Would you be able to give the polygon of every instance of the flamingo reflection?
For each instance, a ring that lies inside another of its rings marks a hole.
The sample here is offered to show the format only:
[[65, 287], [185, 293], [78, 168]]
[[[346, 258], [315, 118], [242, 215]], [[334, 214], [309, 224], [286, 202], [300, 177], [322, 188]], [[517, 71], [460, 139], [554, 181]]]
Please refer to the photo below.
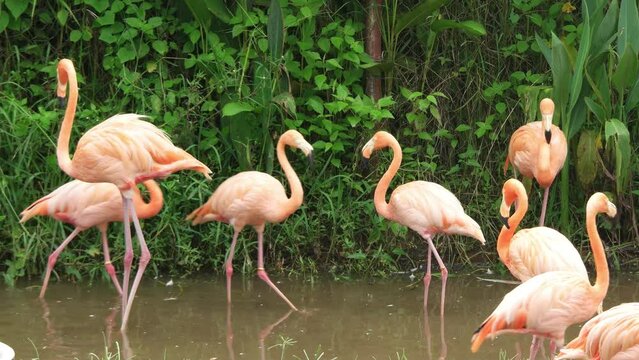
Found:
[[[445, 318], [444, 313], [442, 310], [440, 313], [440, 351], [438, 359], [441, 360], [445, 360], [447, 355], [447, 345], [445, 339]], [[424, 323], [424, 336], [426, 341], [428, 354], [429, 359], [432, 359], [431, 333], [430, 328], [429, 319], [429, 315], [426, 307], [424, 307], [424, 317], [423, 315]]]

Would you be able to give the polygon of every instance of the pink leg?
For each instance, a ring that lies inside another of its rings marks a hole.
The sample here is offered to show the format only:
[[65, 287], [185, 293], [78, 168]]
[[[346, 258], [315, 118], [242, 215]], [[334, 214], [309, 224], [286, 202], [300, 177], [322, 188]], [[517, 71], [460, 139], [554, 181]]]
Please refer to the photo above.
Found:
[[426, 239], [440, 267], [442, 279], [442, 287], [441, 302], [440, 315], [443, 316], [444, 312], [445, 297], [445, 293], [448, 271], [444, 264], [433, 243], [431, 236], [426, 236]]
[[226, 334], [226, 342], [227, 350], [229, 354], [229, 359], [234, 360], [235, 360], [235, 356], [233, 348], [233, 340], [234, 336], [232, 327], [231, 314], [231, 304], [229, 301], [227, 304]]
[[132, 205], [132, 191], [129, 190], [122, 193], [123, 207], [123, 222], [125, 242], [125, 252], [123, 260], [124, 264], [122, 294], [122, 319], [124, 323], [125, 308], [128, 301], [128, 297], [129, 283], [132, 264], [134, 253], [133, 255], [130, 225], [130, 211], [129, 209]]
[[140, 244], [141, 252], [137, 271], [126, 306], [125, 313], [123, 317], [123, 321], [121, 326], [121, 330], [125, 330], [129, 315], [135, 295], [146, 267], [151, 259], [151, 256], [145, 241], [135, 209], [133, 206], [129, 206], [134, 225], [136, 231], [136, 235]]
[[540, 338], [536, 336], [533, 336], [533, 337], [530, 349], [530, 355], [529, 360], [535, 360], [539, 347], [540, 343]]
[[264, 281], [285, 301], [293, 310], [298, 311], [298, 310], [278, 288], [272, 282], [269, 278], [266, 272], [264, 267], [263, 254], [263, 237], [264, 226], [255, 226], [258, 236], [258, 268], [257, 272], [259, 277]]
[[554, 355], [557, 348], [556, 344], [554, 340], [550, 340], [549, 348], [550, 352], [550, 358], [553, 359], [554, 359]]
[[78, 233], [83, 231], [76, 227], [73, 232], [64, 240], [62, 244], [57, 247], [49, 256], [48, 261], [47, 268], [45, 276], [39, 297], [44, 298], [46, 291], [51, 272], [56, 262], [59, 255], [70, 242]]
[[538, 226], [544, 226], [545, 216], [547, 204], [549, 193], [549, 187], [545, 189], [544, 194], [544, 198], [543, 198], [541, 214], [540, 221], [540, 225]]
[[432, 251], [430, 247], [428, 245], [427, 262], [426, 260], [427, 265], [427, 269], [423, 280], [425, 289], [424, 290], [424, 310], [426, 314], [427, 308], [427, 303], [428, 299], [429, 287], [431, 280], [432, 275], [431, 274], [431, 265]]
[[227, 303], [231, 303], [231, 280], [233, 273], [233, 268], [232, 263], [234, 255], [235, 248], [238, 236], [242, 228], [235, 228], [233, 237], [232, 241], [227, 258], [225, 262], [225, 266], [227, 282]]
[[111, 262], [110, 255], [110, 251], [108, 243], [107, 232], [107, 224], [99, 225], [99, 229], [101, 233], [105, 263], [105, 268], [111, 279], [117, 291], [120, 296], [122, 295], [122, 289], [116, 275], [115, 269]]

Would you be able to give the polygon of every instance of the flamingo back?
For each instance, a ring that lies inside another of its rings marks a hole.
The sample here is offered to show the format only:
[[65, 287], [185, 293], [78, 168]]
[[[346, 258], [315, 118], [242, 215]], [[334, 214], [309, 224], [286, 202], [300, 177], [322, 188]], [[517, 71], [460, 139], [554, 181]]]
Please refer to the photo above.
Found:
[[557, 359], [588, 358], [595, 358], [603, 360], [618, 359], [637, 359], [639, 355], [639, 303], [625, 303], [616, 306], [590, 319], [581, 329], [579, 335], [565, 346], [560, 352]]
[[[80, 138], [73, 159], [73, 165], [78, 179], [89, 182], [111, 182], [121, 188], [133, 183], [156, 177], [164, 177], [173, 172], [183, 169], [191, 169], [202, 173], [209, 178], [210, 169], [183, 150], [173, 145], [166, 133], [147, 121], [144, 116], [136, 114], [118, 114], [93, 127]], [[171, 164], [182, 161], [179, 168], [172, 168]]]
[[239, 227], [247, 225], [257, 226], [262, 225], [266, 222], [277, 223], [286, 219], [290, 214], [282, 214], [279, 207], [287, 198], [284, 188], [280, 182], [272, 176], [265, 173], [254, 171], [245, 171], [237, 174], [225, 180], [214, 192], [206, 203], [189, 215], [189, 219], [194, 219], [194, 224], [213, 220], [227, 222]]
[[551, 228], [545, 227], [537, 227], [519, 230], [512, 238], [509, 249], [509, 256], [510, 264], [507, 265], [512, 274], [521, 281], [526, 281], [533, 277], [542, 273], [553, 271], [570, 271], [575, 272], [583, 276], [587, 279], [588, 273], [580, 255], [569, 239], [559, 232]]
[[437, 233], [459, 234], [474, 237], [484, 244], [485, 240], [478, 223], [467, 215], [458, 199], [449, 191], [439, 184], [425, 181], [414, 181], [399, 186], [392, 192], [389, 204], [393, 215], [393, 220], [412, 229], [422, 235], [433, 235]]
[[538, 159], [540, 155], [540, 145], [545, 144], [546, 141], [544, 136], [543, 125], [541, 121], [535, 121], [519, 127], [511, 136], [508, 151], [508, 159], [519, 171], [524, 176], [530, 178], [535, 178], [542, 188], [549, 187], [552, 182], [559, 171], [563, 166], [567, 153], [566, 139], [561, 129], [554, 125], [550, 126], [552, 135], [550, 145], [550, 173], [546, 175], [539, 174], [537, 169]]
[[493, 337], [503, 333], [525, 333], [552, 338], [560, 347], [563, 343], [565, 330], [568, 326], [587, 320], [595, 313], [602, 299], [595, 297], [590, 283], [582, 276], [574, 272], [556, 271], [540, 274], [519, 285], [505, 296], [502, 301], [475, 333], [472, 340], [472, 348], [473, 352], [477, 351], [486, 337]]
[[24, 222], [36, 215], [47, 215], [71, 224], [82, 229], [86, 229], [99, 224], [122, 220], [122, 205], [121, 194], [117, 187], [109, 183], [85, 183], [76, 179], [61, 186], [46, 196], [36, 201], [21, 213], [22, 217], [20, 221]]

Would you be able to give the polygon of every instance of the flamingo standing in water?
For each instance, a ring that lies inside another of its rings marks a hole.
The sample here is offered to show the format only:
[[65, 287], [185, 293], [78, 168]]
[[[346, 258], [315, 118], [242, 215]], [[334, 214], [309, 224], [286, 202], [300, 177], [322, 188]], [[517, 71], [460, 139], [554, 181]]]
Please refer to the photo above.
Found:
[[[551, 356], [556, 348], [563, 346], [566, 327], [573, 324], [585, 321], [594, 315], [607, 293], [609, 282], [609, 271], [603, 245], [596, 227], [596, 215], [604, 212], [610, 217], [616, 216], [616, 208], [603, 193], [595, 193], [588, 200], [586, 212], [586, 224], [594, 259], [596, 271], [596, 280], [594, 286], [590, 284], [588, 278], [574, 271], [553, 271], [540, 274], [519, 285], [507, 294], [494, 311], [475, 332], [472, 338], [471, 352], [477, 352], [487, 336], [493, 337], [505, 333], [525, 333], [550, 338]], [[532, 350], [530, 359], [534, 360], [538, 346]]]
[[639, 303], [635, 302], [617, 305], [589, 320], [581, 329], [578, 337], [568, 343], [560, 352], [556, 360], [573, 359], [623, 360], [632, 360], [639, 359]]
[[383, 217], [406, 226], [415, 231], [428, 242], [427, 269], [424, 279], [425, 288], [424, 295], [424, 308], [426, 308], [431, 275], [431, 255], [433, 254], [440, 267], [442, 276], [441, 312], [442, 316], [444, 312], [445, 291], [448, 272], [432, 241], [432, 237], [439, 233], [467, 235], [485, 243], [484, 236], [478, 223], [465, 213], [461, 203], [450, 191], [438, 184], [424, 181], [414, 181], [398, 186], [391, 194], [390, 201], [386, 203], [386, 194], [392, 179], [399, 169], [402, 159], [402, 151], [398, 142], [389, 132], [379, 131], [363, 146], [362, 153], [365, 159], [369, 159], [373, 151], [388, 147], [392, 148], [394, 156], [389, 168], [381, 178], [375, 190], [374, 197], [375, 210]]
[[[75, 226], [74, 231], [49, 256], [47, 268], [40, 294], [41, 299], [45, 295], [50, 275], [59, 255], [70, 242], [81, 232], [92, 227], [97, 226], [101, 234], [106, 270], [119, 294], [122, 295], [122, 289], [116, 275], [114, 267], [111, 263], [107, 235], [108, 222], [123, 221], [122, 204], [122, 197], [117, 187], [110, 183], [87, 183], [78, 180], [74, 180], [61, 186], [49, 194], [35, 202], [21, 212], [20, 224], [36, 216], [48, 216]], [[137, 187], [133, 187], [133, 203], [139, 218], [144, 219], [155, 216], [161, 210], [163, 203], [163, 196], [159, 186], [153, 179], [142, 182], [149, 192], [149, 202], [145, 203]]]
[[[121, 329], [125, 329], [135, 295], [145, 269], [151, 257], [141, 230], [136, 210], [132, 203], [134, 188], [137, 183], [150, 179], [166, 177], [174, 172], [187, 169], [200, 172], [209, 180], [211, 171], [208, 167], [180, 148], [174, 146], [167, 134], [152, 124], [144, 120], [146, 116], [135, 114], [123, 114], [115, 115], [90, 129], [78, 141], [72, 160], [69, 154], [69, 143], [78, 97], [78, 89], [76, 73], [72, 62], [66, 58], [58, 62], [57, 73], [58, 83], [57, 92], [58, 98], [65, 99], [69, 85], [68, 101], [57, 144], [57, 159], [60, 168], [71, 177], [87, 182], [108, 182], [117, 186], [123, 197], [125, 245], [122, 303], [123, 311]], [[129, 295], [128, 286], [133, 256], [130, 227], [130, 217], [132, 218], [141, 249], [138, 269]]]
[[540, 109], [542, 120], [529, 123], [518, 128], [511, 137], [508, 150], [508, 155], [505, 161], [504, 170], [505, 176], [510, 162], [526, 178], [535, 178], [541, 187], [545, 189], [539, 226], [544, 226], [546, 209], [550, 187], [556, 176], [563, 166], [567, 155], [567, 141], [560, 128], [552, 124], [554, 108], [554, 102], [548, 98], [544, 98], [540, 103]]
[[253, 226], [258, 236], [258, 276], [272, 288], [294, 311], [298, 310], [269, 278], [265, 270], [263, 256], [263, 234], [265, 223], [280, 223], [286, 219], [301, 206], [303, 199], [303, 190], [300, 180], [287, 159], [284, 147], [289, 146], [300, 149], [308, 157], [312, 159], [312, 147], [297, 130], [289, 130], [280, 136], [277, 145], [277, 157], [291, 188], [291, 197], [287, 198], [285, 189], [279, 181], [269, 174], [256, 171], [249, 171], [241, 172], [227, 179], [216, 189], [207, 202], [187, 216], [187, 220], [191, 220], [194, 225], [212, 221], [218, 221], [231, 224], [234, 229], [233, 238], [225, 264], [227, 283], [227, 302], [231, 303], [231, 279], [233, 272], [232, 262], [238, 236], [242, 229], [247, 225]]
[[[570, 241], [562, 234], [554, 229], [543, 226], [519, 230], [515, 235], [516, 230], [528, 209], [528, 199], [525, 188], [519, 180], [509, 179], [504, 183], [502, 191], [503, 196], [500, 210], [501, 218], [504, 223], [497, 241], [497, 250], [501, 260], [515, 278], [524, 282], [537, 275], [551, 271], [571, 271], [580, 274], [588, 280], [588, 273], [579, 253]], [[538, 345], [539, 340], [538, 336], [533, 336], [531, 347], [531, 354]], [[517, 206], [515, 213], [510, 217], [510, 208], [516, 200]]]

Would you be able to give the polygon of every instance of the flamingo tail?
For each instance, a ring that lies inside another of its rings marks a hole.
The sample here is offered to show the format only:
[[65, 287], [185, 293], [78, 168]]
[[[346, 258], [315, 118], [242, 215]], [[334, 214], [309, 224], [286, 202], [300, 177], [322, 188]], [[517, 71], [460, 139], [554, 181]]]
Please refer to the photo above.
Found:
[[506, 176], [509, 165], [509, 158], [507, 155], [506, 157], [503, 169], [504, 176]]

